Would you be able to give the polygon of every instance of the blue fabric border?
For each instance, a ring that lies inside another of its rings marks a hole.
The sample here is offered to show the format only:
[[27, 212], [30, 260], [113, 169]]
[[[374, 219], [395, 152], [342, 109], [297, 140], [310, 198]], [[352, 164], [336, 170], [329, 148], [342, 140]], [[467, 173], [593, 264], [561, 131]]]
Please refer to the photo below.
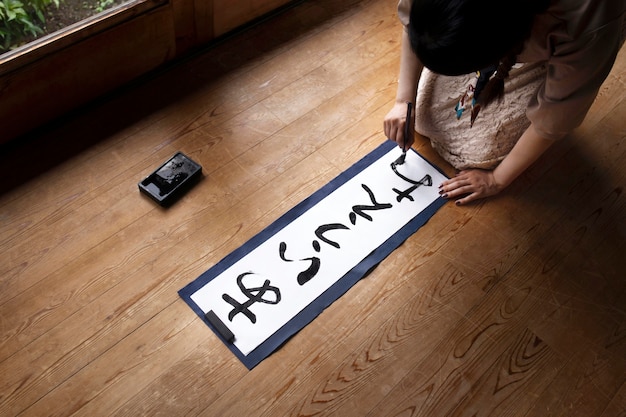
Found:
[[[322, 311], [345, 293], [349, 289], [427, 222], [448, 200], [437, 198], [424, 210], [369, 255], [269, 338], [248, 355], [243, 355], [235, 345], [225, 341], [204, 316], [204, 312], [190, 299], [193, 294], [225, 270], [286, 226], [331, 193], [396, 146], [392, 141], [385, 141], [381, 145], [323, 187], [294, 207], [266, 228], [179, 291], [179, 295], [231, 350], [248, 369], [252, 369], [283, 344], [292, 336], [314, 320]], [[439, 168], [435, 168], [443, 173]]]

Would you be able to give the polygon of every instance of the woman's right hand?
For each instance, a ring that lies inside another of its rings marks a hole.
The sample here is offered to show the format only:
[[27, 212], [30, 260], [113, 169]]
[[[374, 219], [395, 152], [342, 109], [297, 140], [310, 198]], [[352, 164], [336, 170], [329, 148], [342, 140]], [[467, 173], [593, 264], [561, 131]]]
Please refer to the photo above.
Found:
[[[384, 132], [387, 138], [397, 143], [399, 147], [404, 150], [408, 150], [414, 142], [413, 127], [414, 113], [413, 111], [410, 120], [406, 121], [407, 106], [409, 105], [405, 102], [396, 102], [394, 106], [384, 118]], [[411, 128], [409, 130], [410, 133], [406, 139], [404, 135], [406, 123], [410, 123]]]

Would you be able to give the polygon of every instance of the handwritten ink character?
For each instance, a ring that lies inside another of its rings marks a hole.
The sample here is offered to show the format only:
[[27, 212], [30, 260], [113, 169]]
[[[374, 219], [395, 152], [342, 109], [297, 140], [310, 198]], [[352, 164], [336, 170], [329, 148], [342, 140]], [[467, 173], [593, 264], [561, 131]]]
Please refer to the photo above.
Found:
[[340, 245], [336, 242], [329, 239], [324, 236], [324, 233], [328, 232], [328, 231], [341, 229], [342, 230], [349, 230], [348, 226], [338, 223], [330, 223], [332, 224], [327, 224], [319, 226], [316, 230], [315, 234], [319, 239], [328, 244], [336, 248], [340, 248]]
[[[309, 267], [298, 274], [297, 279], [298, 284], [302, 286], [312, 279], [319, 271], [321, 266], [321, 262], [320, 258], [314, 256], [306, 258], [300, 259], [298, 261], [306, 261], [310, 262]], [[285, 254], [287, 247], [286, 242], [281, 242], [279, 246], [279, 252], [280, 258], [284, 261], [289, 262], [293, 262], [294, 260], [286, 258]], [[313, 241], [313, 246], [317, 253], [320, 249], [319, 242]]]
[[388, 203], [378, 203], [375, 198], [374, 194], [368, 186], [364, 184], [361, 184], [362, 188], [368, 193], [372, 205], [356, 205], [352, 207], [353, 211], [349, 213], [349, 217], [352, 224], [355, 225], [357, 217], [356, 216], [358, 215], [368, 220], [368, 221], [372, 221], [372, 217], [364, 211], [380, 210], [387, 209], [392, 207], [392, 205]]
[[411, 201], [415, 201], [411, 193], [421, 186], [432, 186], [432, 177], [427, 173], [420, 181], [416, 181], [405, 176], [399, 172], [397, 166], [392, 163], [391, 167], [395, 174], [399, 177], [413, 185], [407, 189], [403, 191], [398, 190], [396, 187], [392, 190], [398, 194], [396, 198], [399, 203], [405, 198]]
[[[268, 304], [278, 304], [281, 300], [281, 294], [279, 288], [270, 285], [270, 281], [266, 279], [261, 287], [246, 288], [243, 282], [243, 277], [254, 274], [251, 272], [247, 272], [237, 276], [237, 284], [244, 295], [249, 298], [247, 302], [240, 303], [229, 295], [227, 294], [222, 295], [223, 299], [235, 308], [229, 313], [228, 317], [231, 322], [236, 315], [240, 313], [244, 314], [253, 324], [256, 323], [256, 315], [249, 310], [249, 307], [258, 302]], [[267, 291], [274, 294], [274, 299], [264, 299], [263, 297]]]

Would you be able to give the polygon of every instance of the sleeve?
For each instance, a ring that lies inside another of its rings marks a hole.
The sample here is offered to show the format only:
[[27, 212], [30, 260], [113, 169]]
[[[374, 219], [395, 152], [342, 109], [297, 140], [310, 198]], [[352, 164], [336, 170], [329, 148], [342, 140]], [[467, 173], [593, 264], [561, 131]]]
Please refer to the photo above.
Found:
[[526, 113], [534, 128], [543, 136], [550, 139], [556, 139], [562, 137], [581, 124], [594, 101], [602, 84], [608, 75], [614, 63], [621, 44], [621, 23], [622, 19], [618, 19], [574, 42], [565, 42], [552, 47], [553, 53], [547, 64], [547, 73], [545, 82], [540, 86], [536, 96], [529, 105]]
[[411, 0], [399, 0], [398, 5], [398, 15], [399, 19], [401, 22], [405, 27], [409, 24], [411, 4]]

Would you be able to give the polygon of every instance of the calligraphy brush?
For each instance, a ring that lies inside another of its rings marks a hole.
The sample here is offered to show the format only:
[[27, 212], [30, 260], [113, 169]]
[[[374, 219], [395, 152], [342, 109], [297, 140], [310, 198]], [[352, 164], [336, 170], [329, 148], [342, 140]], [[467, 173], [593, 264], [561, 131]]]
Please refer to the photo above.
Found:
[[406, 146], [406, 142], [410, 132], [411, 127], [410, 125], [412, 106], [412, 102], [407, 102], [407, 111], [406, 118], [404, 135], [403, 140], [403, 151], [401, 155], [392, 163], [395, 165], [402, 165], [405, 161], [407, 151]]

